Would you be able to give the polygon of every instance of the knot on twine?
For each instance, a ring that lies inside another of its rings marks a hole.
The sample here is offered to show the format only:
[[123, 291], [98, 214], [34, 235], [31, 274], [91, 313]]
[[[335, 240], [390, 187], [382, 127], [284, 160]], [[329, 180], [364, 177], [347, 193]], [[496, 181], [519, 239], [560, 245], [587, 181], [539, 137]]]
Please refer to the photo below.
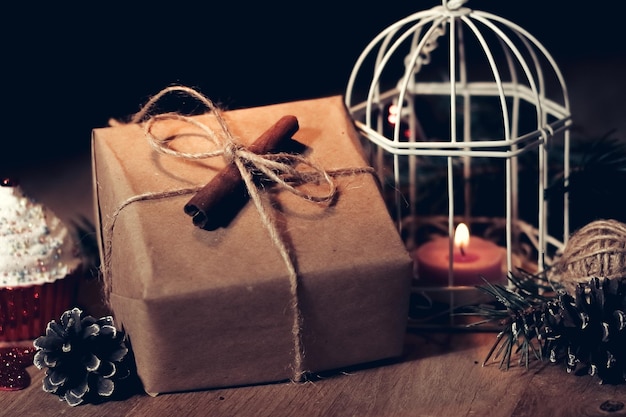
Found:
[[223, 155], [224, 159], [227, 163], [234, 163], [235, 159], [238, 157], [238, 153], [242, 151], [243, 146], [238, 144], [231, 140], [226, 143], [224, 147]]
[[626, 224], [612, 219], [606, 220], [597, 220], [590, 223], [581, 228], [572, 235], [564, 249], [563, 253], [555, 263], [551, 271], [553, 280], [561, 283], [568, 292], [572, 292], [579, 283], [586, 283], [593, 278], [626, 279]]

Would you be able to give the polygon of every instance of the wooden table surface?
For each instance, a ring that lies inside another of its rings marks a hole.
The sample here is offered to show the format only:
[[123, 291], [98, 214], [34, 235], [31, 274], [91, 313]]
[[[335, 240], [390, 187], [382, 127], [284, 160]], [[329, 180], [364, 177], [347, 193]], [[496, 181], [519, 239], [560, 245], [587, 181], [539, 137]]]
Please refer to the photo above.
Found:
[[[55, 396], [44, 392], [41, 387], [43, 372], [31, 366], [27, 369], [33, 381], [27, 389], [13, 392], [0, 392], [0, 416], [24, 417], [49, 416], [169, 416], [308, 416], [450, 416], [551, 416], [626, 416], [626, 385], [600, 385], [595, 377], [567, 374], [563, 364], [555, 365], [534, 361], [528, 371], [522, 366], [514, 366], [507, 371], [500, 370], [497, 363], [481, 365], [496, 336], [492, 333], [413, 331], [407, 332], [405, 354], [396, 360], [377, 363], [320, 376], [314, 380], [302, 383], [291, 382], [163, 395], [150, 397], [140, 391], [130, 392], [124, 400], [70, 407]], [[24, 189], [57, 212], [61, 218], [70, 219], [80, 216], [90, 217], [92, 213], [90, 159], [86, 156], [51, 167], [41, 167], [41, 171], [28, 170], [21, 176]]]
[[[599, 416], [626, 416], [626, 385], [599, 385], [598, 380], [587, 375], [579, 376], [566, 373], [564, 366], [538, 362], [533, 363], [529, 370], [517, 365], [507, 371], [498, 369], [498, 363], [481, 364], [495, 337], [495, 333], [454, 333], [412, 332], [407, 334], [405, 354], [397, 360], [378, 363], [321, 376], [315, 380], [302, 383], [287, 382], [274, 384], [161, 395], [154, 398], [140, 392], [132, 393], [124, 400], [71, 407], [41, 389], [42, 372], [32, 366], [28, 369], [32, 379], [31, 385], [22, 391], [0, 392], [0, 416], [107, 416], [273, 416], [451, 416], [548, 416], [552, 417]], [[618, 409], [612, 412], [603, 410]]]

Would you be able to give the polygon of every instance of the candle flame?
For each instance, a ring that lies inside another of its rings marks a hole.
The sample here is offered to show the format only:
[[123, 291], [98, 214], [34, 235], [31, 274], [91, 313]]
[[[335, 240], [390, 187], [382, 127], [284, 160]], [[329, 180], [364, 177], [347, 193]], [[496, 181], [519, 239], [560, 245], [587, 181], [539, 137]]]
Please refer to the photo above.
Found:
[[455, 230], [454, 239], [454, 243], [455, 247], [459, 249], [463, 255], [467, 247], [468, 247], [470, 239], [470, 235], [468, 227], [463, 223], [459, 223]]

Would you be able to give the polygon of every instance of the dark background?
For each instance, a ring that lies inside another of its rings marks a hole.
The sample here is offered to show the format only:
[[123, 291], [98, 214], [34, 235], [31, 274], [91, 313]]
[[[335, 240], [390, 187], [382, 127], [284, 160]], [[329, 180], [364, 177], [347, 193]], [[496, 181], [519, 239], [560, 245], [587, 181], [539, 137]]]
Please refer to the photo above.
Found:
[[[367, 2], [295, 2], [283, 4], [272, 2], [206, 2], [201, 6], [179, 2], [117, 6], [110, 2], [84, 2], [80, 5], [69, 5], [56, 2], [3, 6], [1, 31], [3, 47], [3, 125], [0, 142], [0, 174], [89, 151], [91, 128], [106, 126], [110, 117], [124, 117], [136, 112], [149, 97], [168, 85], [182, 84], [197, 88], [222, 106], [230, 109], [343, 93], [352, 67], [359, 53], [373, 37], [388, 25], [414, 12], [440, 4], [437, 0]], [[586, 107], [606, 107], [611, 114], [623, 114], [624, 83], [620, 80], [625, 55], [623, 15], [609, 1], [577, 2], [562, 0], [528, 0], [524, 1], [472, 0], [467, 6], [501, 15], [525, 28], [538, 38], [554, 56], [564, 73], [572, 94], [574, 117], [579, 111], [583, 123], [594, 123], [591, 114], [583, 114]], [[619, 118], [605, 120], [595, 129], [610, 128]], [[607, 73], [613, 74], [617, 81], [607, 80]], [[608, 98], [598, 96], [607, 91]]]

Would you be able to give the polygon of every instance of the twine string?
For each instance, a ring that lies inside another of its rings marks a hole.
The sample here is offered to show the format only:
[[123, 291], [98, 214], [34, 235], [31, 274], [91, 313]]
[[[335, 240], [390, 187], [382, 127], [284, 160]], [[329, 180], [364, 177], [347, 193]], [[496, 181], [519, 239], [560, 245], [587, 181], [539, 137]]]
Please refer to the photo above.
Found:
[[[258, 172], [275, 183], [280, 187], [299, 197], [312, 202], [325, 203], [332, 201], [336, 194], [336, 186], [330, 175], [343, 175], [342, 170], [330, 172], [300, 155], [281, 152], [258, 155], [245, 148], [231, 132], [226, 122], [212, 101], [195, 90], [185, 86], [173, 86], [165, 89], [151, 99], [140, 112], [135, 115], [133, 122], [138, 123], [147, 116], [149, 111], [164, 95], [174, 92], [183, 92], [197, 99], [206, 106], [219, 125], [221, 131], [216, 131], [205, 124], [188, 116], [175, 113], [167, 113], [159, 114], [149, 117], [144, 128], [145, 134], [151, 146], [157, 151], [164, 154], [185, 159], [197, 160], [221, 156], [229, 163], [239, 160], [243, 164], [236, 164], [243, 178], [246, 172]], [[153, 131], [154, 124], [164, 120], [176, 120], [184, 122], [199, 128], [217, 149], [205, 152], [189, 153], [173, 149], [170, 145], [177, 137], [159, 138]], [[297, 189], [292, 183], [299, 184], [305, 182], [325, 183], [328, 188], [326, 194], [316, 195]], [[257, 192], [255, 187], [248, 187], [248, 192]], [[309, 167], [310, 170], [303, 171], [295, 167]]]
[[[302, 315], [298, 299], [298, 275], [294, 260], [272, 217], [263, 203], [259, 192], [253, 180], [253, 173], [259, 173], [272, 181], [279, 187], [305, 200], [316, 203], [329, 203], [335, 198], [338, 189], [332, 177], [365, 173], [374, 173], [371, 167], [339, 169], [328, 171], [300, 155], [285, 153], [258, 155], [244, 148], [231, 132], [226, 122], [213, 102], [195, 90], [185, 86], [173, 86], [166, 88], [150, 99], [142, 109], [132, 118], [131, 123], [139, 123], [145, 120], [144, 133], [152, 148], [158, 152], [175, 157], [192, 160], [211, 158], [221, 156], [229, 163], [234, 163], [238, 169], [250, 197], [271, 240], [286, 267], [289, 277], [291, 296], [291, 303], [294, 313], [292, 332], [295, 352], [293, 380], [300, 381], [305, 373], [303, 366], [303, 353], [301, 329]], [[159, 138], [153, 131], [155, 124], [165, 120], [176, 120], [185, 122], [200, 129], [215, 149], [204, 152], [190, 153], [177, 150], [169, 146], [177, 137]], [[151, 115], [150, 111], [162, 97], [173, 92], [180, 92], [199, 100], [219, 124], [219, 130], [215, 130], [193, 118], [176, 113], [166, 113]], [[107, 231], [104, 252], [105, 295], [108, 301], [111, 291], [111, 280], [110, 276], [112, 244], [112, 240], [116, 219], [125, 208], [138, 201], [153, 200], [188, 194], [198, 191], [202, 186], [160, 192], [150, 192], [134, 196], [121, 203], [112, 215]], [[304, 183], [326, 184], [327, 191], [318, 195], [303, 191], [296, 186]]]
[[592, 278], [624, 279], [626, 275], [626, 224], [612, 219], [600, 219], [587, 224], [575, 232], [570, 238], [560, 258], [555, 264], [552, 273], [553, 280], [561, 282], [570, 292], [578, 283], [586, 283]]

